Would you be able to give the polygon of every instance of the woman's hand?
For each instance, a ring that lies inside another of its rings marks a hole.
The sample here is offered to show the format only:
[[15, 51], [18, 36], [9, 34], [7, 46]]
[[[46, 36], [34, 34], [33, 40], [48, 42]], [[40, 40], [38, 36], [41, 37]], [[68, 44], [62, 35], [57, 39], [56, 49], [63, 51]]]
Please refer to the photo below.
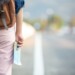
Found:
[[16, 41], [21, 48], [23, 45], [24, 40], [23, 37], [22, 33], [16, 33]]
[[22, 30], [23, 18], [23, 9], [21, 8], [18, 13], [16, 17], [16, 40], [20, 47], [21, 46], [23, 45], [23, 39]]

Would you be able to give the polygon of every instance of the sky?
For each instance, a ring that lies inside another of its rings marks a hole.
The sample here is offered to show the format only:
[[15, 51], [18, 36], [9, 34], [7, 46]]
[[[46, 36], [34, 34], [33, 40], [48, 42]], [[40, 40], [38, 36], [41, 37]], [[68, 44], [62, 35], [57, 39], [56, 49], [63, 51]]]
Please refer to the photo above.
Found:
[[25, 2], [24, 13], [24, 17], [27, 18], [35, 19], [38, 18], [45, 18], [49, 15], [55, 14], [59, 15], [66, 20], [71, 19], [69, 18], [75, 14], [75, 0], [26, 0]]

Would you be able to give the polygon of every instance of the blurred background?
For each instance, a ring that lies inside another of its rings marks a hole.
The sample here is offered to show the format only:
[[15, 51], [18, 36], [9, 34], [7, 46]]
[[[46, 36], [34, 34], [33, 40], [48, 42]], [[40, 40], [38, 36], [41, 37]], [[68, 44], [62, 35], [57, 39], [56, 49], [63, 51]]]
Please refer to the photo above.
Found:
[[24, 41], [24, 45], [22, 49], [21, 57], [22, 65], [20, 66], [14, 65], [13, 68], [13, 75], [75, 75], [75, 0], [26, 0], [25, 3], [24, 10], [24, 14], [23, 31], [23, 35], [25, 39]]

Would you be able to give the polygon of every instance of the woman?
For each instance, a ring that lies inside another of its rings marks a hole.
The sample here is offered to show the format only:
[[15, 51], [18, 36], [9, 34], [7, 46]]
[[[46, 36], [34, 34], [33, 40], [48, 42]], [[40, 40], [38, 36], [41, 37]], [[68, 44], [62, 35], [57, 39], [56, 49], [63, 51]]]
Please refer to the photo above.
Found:
[[7, 30], [6, 29], [0, 30], [0, 75], [11, 75], [12, 74], [12, 70], [13, 58], [13, 45], [15, 41], [16, 40], [21, 47], [23, 43], [22, 31], [22, 27], [23, 15], [23, 11], [22, 7], [24, 6], [24, 1], [22, 0], [15, 0], [15, 4], [16, 8], [15, 6], [16, 12], [16, 33], [15, 30], [15, 25]]

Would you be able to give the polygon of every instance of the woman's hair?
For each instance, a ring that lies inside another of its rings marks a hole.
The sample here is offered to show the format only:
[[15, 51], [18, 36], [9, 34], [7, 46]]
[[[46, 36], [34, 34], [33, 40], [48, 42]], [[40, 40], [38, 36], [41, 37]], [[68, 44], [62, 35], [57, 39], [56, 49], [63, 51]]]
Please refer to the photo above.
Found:
[[0, 6], [5, 3], [7, 3], [11, 0], [0, 0]]

